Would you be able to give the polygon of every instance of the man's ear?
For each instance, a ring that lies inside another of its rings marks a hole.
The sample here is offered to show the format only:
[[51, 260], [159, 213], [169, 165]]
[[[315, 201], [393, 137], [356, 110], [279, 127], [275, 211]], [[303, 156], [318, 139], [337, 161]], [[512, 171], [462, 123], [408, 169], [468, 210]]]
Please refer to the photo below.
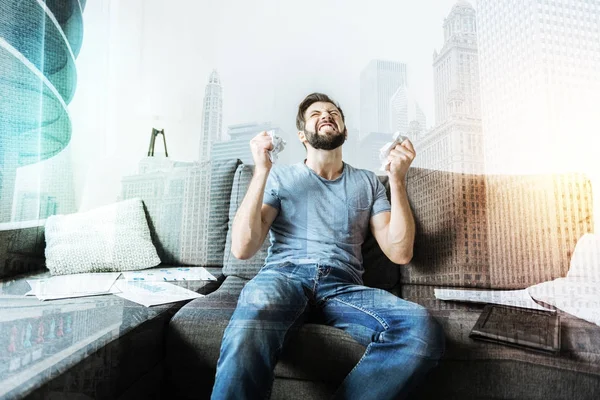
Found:
[[306, 141], [307, 141], [304, 131], [298, 131], [298, 136], [299, 140], [303, 143]]

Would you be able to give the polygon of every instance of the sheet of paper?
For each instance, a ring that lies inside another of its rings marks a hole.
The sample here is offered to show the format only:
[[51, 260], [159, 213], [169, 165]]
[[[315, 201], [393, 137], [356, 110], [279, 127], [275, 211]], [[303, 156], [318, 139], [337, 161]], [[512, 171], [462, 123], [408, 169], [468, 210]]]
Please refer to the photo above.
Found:
[[115, 284], [116, 288], [121, 291], [115, 295], [148, 307], [155, 305], [163, 304], [203, 297], [203, 295], [167, 282], [137, 281], [127, 281], [124, 279], [119, 279]]
[[552, 305], [559, 309], [572, 315], [600, 326], [600, 235], [588, 233], [579, 238], [570, 261], [570, 267], [566, 277], [556, 279], [552, 281], [543, 282], [528, 288], [529, 295], [535, 299]]
[[126, 281], [175, 281], [198, 280], [209, 280], [214, 281], [218, 280], [203, 267], [173, 267], [171, 268], [156, 268], [144, 270], [123, 272], [122, 274]]
[[32, 289], [28, 294], [32, 293], [41, 300], [68, 298], [110, 293], [111, 288], [120, 275], [120, 272], [112, 273], [86, 273], [55, 276], [34, 280], [26, 280]]
[[107, 292], [80, 292], [69, 294], [45, 295], [36, 297], [40, 300], [53, 300], [69, 298], [83, 297], [103, 295], [114, 294], [120, 293], [119, 288], [118, 290], [114, 284]]
[[552, 281], [545, 282], [532, 286], [527, 289], [530, 295], [535, 299], [552, 305], [559, 309], [577, 317], [593, 323], [600, 326], [600, 283], [588, 280], [571, 278], [559, 278]]
[[475, 290], [453, 289], [434, 289], [436, 299], [451, 301], [458, 301], [482, 303], [488, 303], [504, 305], [525, 308], [541, 310], [552, 311], [537, 304], [531, 297], [526, 289], [518, 290]]
[[567, 278], [578, 278], [589, 281], [600, 282], [600, 235], [588, 233], [579, 238], [570, 261], [570, 266], [567, 274]]

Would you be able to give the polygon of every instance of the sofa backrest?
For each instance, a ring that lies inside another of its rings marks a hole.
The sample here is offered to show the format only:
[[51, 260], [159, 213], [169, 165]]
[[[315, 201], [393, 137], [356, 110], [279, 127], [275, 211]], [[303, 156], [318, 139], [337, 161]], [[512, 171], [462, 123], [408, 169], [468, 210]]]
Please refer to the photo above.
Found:
[[44, 225], [34, 224], [15, 223], [11, 228], [0, 229], [0, 279], [15, 276], [21, 274], [45, 270], [44, 247], [45, 249], [44, 229]]
[[[260, 250], [251, 258], [247, 260], [240, 260], [234, 257], [231, 252], [231, 226], [237, 210], [247, 191], [254, 169], [252, 165], [240, 165], [235, 174], [231, 198], [229, 217], [229, 227], [226, 240], [223, 273], [227, 276], [231, 275], [249, 279], [255, 276], [263, 265], [270, 242], [268, 235]], [[365, 270], [363, 278], [366, 285], [385, 289], [391, 289], [396, 285], [399, 279], [399, 266], [393, 263], [384, 255], [373, 236], [369, 234], [362, 248]], [[382, 181], [387, 189], [387, 177], [379, 177]]]
[[139, 196], [144, 201], [153, 242], [163, 264], [221, 267], [223, 261], [226, 235], [228, 227], [228, 219], [231, 190], [235, 171], [240, 162], [237, 158], [199, 163], [170, 171], [172, 176], [166, 180], [165, 185], [170, 185], [169, 194], [159, 198]]
[[[235, 159], [212, 161], [201, 163], [182, 163], [182, 166], [148, 175], [147, 179], [136, 177], [136, 185], [127, 185], [134, 188], [131, 193], [123, 193], [124, 198], [139, 197], [143, 200], [154, 245], [163, 264], [221, 267], [223, 263], [226, 233], [228, 229], [229, 207], [234, 174], [241, 160]], [[0, 278], [45, 269], [44, 256], [45, 242], [43, 225], [27, 227], [22, 223], [16, 223], [14, 229], [0, 230]]]
[[590, 180], [581, 174], [505, 175], [472, 175], [416, 168], [410, 168], [407, 189], [416, 222], [417, 230], [413, 260], [403, 268], [401, 279], [403, 283], [503, 289], [518, 289], [566, 275], [571, 255], [578, 239], [586, 233], [593, 231], [592, 191]]

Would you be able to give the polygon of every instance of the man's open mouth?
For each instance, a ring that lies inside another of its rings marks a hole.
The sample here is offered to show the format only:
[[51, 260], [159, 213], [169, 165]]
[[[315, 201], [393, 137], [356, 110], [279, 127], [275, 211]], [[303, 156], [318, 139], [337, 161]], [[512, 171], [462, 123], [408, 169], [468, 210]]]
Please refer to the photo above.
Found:
[[319, 129], [323, 127], [328, 125], [332, 127], [332, 128], [336, 128], [334, 124], [326, 122], [324, 123], [323, 123], [319, 125]]

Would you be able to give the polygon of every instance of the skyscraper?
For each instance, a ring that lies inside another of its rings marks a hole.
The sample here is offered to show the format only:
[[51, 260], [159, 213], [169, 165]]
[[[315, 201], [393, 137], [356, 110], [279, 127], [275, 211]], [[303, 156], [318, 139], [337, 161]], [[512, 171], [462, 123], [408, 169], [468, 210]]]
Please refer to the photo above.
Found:
[[[435, 113], [435, 124], [439, 125], [445, 122], [451, 115], [457, 111], [473, 117], [480, 117], [480, 101], [476, 17], [475, 9], [467, 2], [461, 0], [456, 3], [443, 23], [444, 37], [444, 44], [440, 52], [434, 51], [433, 61], [434, 73]], [[456, 100], [461, 100], [458, 104]]]
[[47, 193], [43, 193], [27, 191], [18, 193], [16, 201], [15, 213], [12, 219], [14, 221], [30, 221], [34, 220], [45, 219], [57, 213], [57, 201], [56, 197], [52, 196]]
[[403, 135], [408, 136], [413, 143], [417, 138], [418, 134], [426, 129], [426, 117], [413, 95], [407, 86], [403, 83], [393, 95], [390, 101], [390, 118], [391, 130], [394, 132], [399, 132]]
[[[227, 130], [230, 140], [213, 143], [212, 148], [212, 160], [225, 160], [234, 158], [238, 158], [245, 164], [252, 164], [254, 163], [250, 146], [250, 142], [259, 132], [273, 130], [281, 137], [285, 136], [280, 128], [275, 126], [271, 122], [255, 123], [249, 123], [230, 125]], [[284, 140], [289, 143], [289, 139], [285, 137]], [[280, 156], [285, 155], [283, 152]]]
[[151, 220], [151, 229], [161, 245], [156, 248], [161, 261], [168, 263], [179, 257], [181, 253], [182, 218], [184, 201], [184, 191], [187, 175], [187, 169], [191, 167], [196, 163], [186, 163], [176, 162], [167, 157], [161, 156], [147, 157], [140, 161], [138, 174], [123, 177], [121, 199], [142, 198]]
[[491, 0], [478, 0], [477, 21], [481, 82], [482, 116], [485, 140], [486, 171], [492, 173], [552, 172], [578, 170], [594, 161], [594, 156], [600, 143], [597, 133], [600, 117], [595, 109], [600, 101], [600, 2], [585, 0], [538, 0], [507, 2]]
[[[416, 216], [422, 224], [423, 241], [436, 249], [427, 250], [433, 254], [426, 261], [426, 265], [445, 270], [444, 265], [457, 265], [452, 273], [432, 275], [411, 267], [409, 274], [413, 282], [447, 284], [473, 284], [487, 288], [490, 283], [488, 244], [486, 182], [483, 176], [483, 140], [480, 116], [475, 11], [471, 5], [464, 1], [457, 1], [444, 21], [444, 44], [439, 54], [435, 51], [433, 56], [436, 126], [416, 139], [414, 145], [417, 155], [408, 178], [410, 190], [417, 202], [414, 210], [422, 210]], [[456, 226], [452, 231], [436, 232], [438, 226]]]
[[[538, 0], [507, 2], [480, 0], [477, 4], [478, 45], [480, 58], [481, 92], [486, 174], [525, 174], [576, 171], [585, 172], [597, 167], [596, 150], [600, 144], [596, 130], [600, 123], [600, 117], [594, 108], [600, 101], [600, 5], [598, 1], [574, 0]], [[587, 209], [592, 200], [582, 197], [583, 179], [574, 173], [568, 180], [561, 175], [550, 177], [545, 175], [535, 180], [524, 175], [508, 187], [499, 185], [500, 180], [488, 176], [487, 188], [489, 236], [496, 239], [490, 242], [490, 254], [507, 254], [507, 257], [490, 259], [490, 263], [499, 273], [494, 279], [503, 280], [502, 271], [521, 265], [521, 273], [513, 276], [514, 282], [505, 282], [505, 287], [533, 277], [538, 281], [552, 279], [564, 275], [563, 266], [557, 265], [558, 253], [567, 254], [581, 235], [594, 229], [588, 219], [567, 219], [568, 212], [583, 203]], [[557, 217], [541, 225], [547, 215]], [[554, 191], [552, 196], [546, 196], [548, 186]], [[539, 187], [540, 195], [530, 193]]]
[[222, 130], [222, 115], [223, 111], [222, 88], [219, 76], [216, 70], [213, 70], [209, 78], [209, 82], [206, 86], [203, 104], [202, 125], [202, 129], [200, 137], [199, 160], [201, 162], [210, 160], [211, 154], [212, 144], [216, 142], [221, 138]]
[[361, 73], [360, 82], [360, 116], [361, 126], [360, 133], [361, 139], [372, 132], [389, 133], [393, 133], [390, 121], [390, 102], [392, 97], [399, 87], [407, 83], [407, 79], [406, 64], [392, 61], [376, 60], [372, 60]]
[[418, 155], [413, 164], [417, 167], [456, 172], [475, 173], [483, 173], [484, 168], [483, 149], [483, 136], [481, 128], [477, 38], [475, 9], [467, 2], [460, 0], [453, 6], [443, 25], [444, 35], [444, 45], [438, 54], [435, 50], [433, 57], [435, 109], [435, 127], [415, 141], [415, 145]]
[[[36, 2], [3, 2], [2, 7], [2, 22], [0, 26], [0, 62], [2, 66], [0, 117], [0, 167], [3, 177], [0, 193], [0, 222], [9, 222], [12, 216], [17, 169], [47, 160], [61, 153], [70, 142], [72, 130], [71, 120], [67, 107], [73, 98], [78, 80], [75, 60], [79, 53], [83, 40], [83, 22], [82, 13], [86, 2], [82, 2], [75, 6], [61, 2], [40, 3]], [[74, 210], [70, 207], [66, 207], [67, 213]], [[63, 207], [59, 199], [59, 209]]]

